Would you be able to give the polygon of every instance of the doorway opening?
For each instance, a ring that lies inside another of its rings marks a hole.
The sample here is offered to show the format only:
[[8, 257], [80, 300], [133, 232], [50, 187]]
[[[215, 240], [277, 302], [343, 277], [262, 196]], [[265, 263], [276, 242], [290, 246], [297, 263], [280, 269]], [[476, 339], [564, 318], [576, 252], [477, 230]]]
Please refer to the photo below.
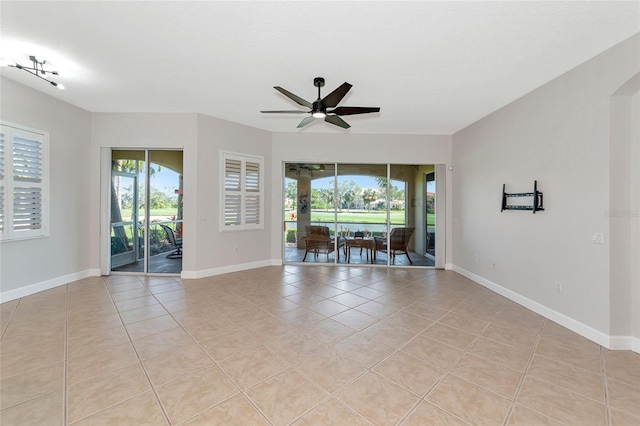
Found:
[[183, 152], [178, 150], [138, 150], [115, 149], [111, 151], [110, 218], [110, 271], [151, 274], [180, 274], [182, 270], [183, 208]]

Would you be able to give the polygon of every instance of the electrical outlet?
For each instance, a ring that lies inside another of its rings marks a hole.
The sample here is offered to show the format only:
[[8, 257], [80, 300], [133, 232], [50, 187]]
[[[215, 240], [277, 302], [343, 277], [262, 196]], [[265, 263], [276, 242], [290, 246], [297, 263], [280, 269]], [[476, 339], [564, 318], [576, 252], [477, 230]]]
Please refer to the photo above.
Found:
[[492, 269], [495, 270], [496, 268], [496, 262], [492, 262]]
[[478, 258], [477, 253], [475, 256], [474, 254], [474, 259], [476, 263], [478, 262]]
[[556, 292], [561, 293], [562, 293], [563, 290], [562, 283], [558, 281], [557, 283], [556, 281]]
[[234, 249], [234, 253], [237, 253], [238, 251], [238, 247], [234, 247], [233, 251]]

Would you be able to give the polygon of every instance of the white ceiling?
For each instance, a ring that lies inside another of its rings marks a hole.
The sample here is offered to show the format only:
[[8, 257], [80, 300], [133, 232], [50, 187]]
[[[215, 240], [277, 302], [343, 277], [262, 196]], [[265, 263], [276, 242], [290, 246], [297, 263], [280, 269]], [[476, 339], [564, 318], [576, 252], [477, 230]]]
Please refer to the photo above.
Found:
[[[2, 68], [2, 75], [93, 112], [197, 112], [275, 132], [308, 132], [414, 134], [452, 134], [640, 31], [640, 1], [435, 2], [373, 1], [346, 2], [198, 1], [36, 2], [3, 0], [0, 4], [1, 42], [0, 53], [26, 65], [30, 54], [41, 55], [61, 72], [57, 80], [67, 87], [63, 92], [16, 68]], [[381, 107], [381, 113], [344, 117], [353, 127], [347, 131], [319, 120], [301, 130], [295, 128], [304, 115], [264, 115], [258, 111], [301, 108], [272, 88], [278, 85], [311, 102], [318, 96], [312, 80], [319, 75], [326, 79], [323, 96], [346, 81], [354, 86], [339, 105]]]

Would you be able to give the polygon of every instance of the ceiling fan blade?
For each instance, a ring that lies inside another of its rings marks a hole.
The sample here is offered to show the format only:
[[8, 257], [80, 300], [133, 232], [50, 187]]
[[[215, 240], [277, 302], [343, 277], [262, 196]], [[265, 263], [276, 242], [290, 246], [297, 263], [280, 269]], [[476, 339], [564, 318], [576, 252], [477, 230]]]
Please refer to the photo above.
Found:
[[379, 112], [381, 108], [377, 107], [355, 107], [344, 106], [333, 109], [333, 110], [328, 112], [339, 115], [351, 115], [369, 113]]
[[340, 116], [334, 115], [328, 115], [325, 117], [325, 121], [329, 123], [333, 124], [346, 129], [350, 127], [351, 126], [339, 117]]
[[275, 113], [294, 114], [298, 114], [309, 113], [308, 111], [294, 110], [269, 110], [267, 111], [259, 111], [262, 113]]
[[322, 99], [322, 104], [326, 107], [335, 107], [342, 99], [345, 96], [352, 86], [352, 85], [346, 82], [329, 94]]
[[309, 102], [290, 92], [278, 86], [275, 86], [274, 88], [292, 100], [300, 105], [305, 106], [309, 108], [312, 108], [312, 103]]
[[301, 128], [305, 126], [315, 120], [313, 116], [309, 116], [309, 117], [304, 118], [297, 127], [297, 128]]

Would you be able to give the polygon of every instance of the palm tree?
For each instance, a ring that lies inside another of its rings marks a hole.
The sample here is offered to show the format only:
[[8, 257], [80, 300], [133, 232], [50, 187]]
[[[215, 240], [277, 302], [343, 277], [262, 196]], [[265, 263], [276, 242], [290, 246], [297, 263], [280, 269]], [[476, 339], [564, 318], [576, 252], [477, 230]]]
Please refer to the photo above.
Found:
[[334, 201], [334, 191], [331, 189], [326, 188], [321, 190], [321, 198], [325, 201], [326, 205], [326, 211], [330, 210], [329, 209], [329, 204], [333, 205]]
[[370, 208], [370, 203], [374, 201], [378, 198], [378, 191], [371, 189], [365, 189], [363, 192], [363, 200], [366, 204], [366, 209], [369, 210]]

